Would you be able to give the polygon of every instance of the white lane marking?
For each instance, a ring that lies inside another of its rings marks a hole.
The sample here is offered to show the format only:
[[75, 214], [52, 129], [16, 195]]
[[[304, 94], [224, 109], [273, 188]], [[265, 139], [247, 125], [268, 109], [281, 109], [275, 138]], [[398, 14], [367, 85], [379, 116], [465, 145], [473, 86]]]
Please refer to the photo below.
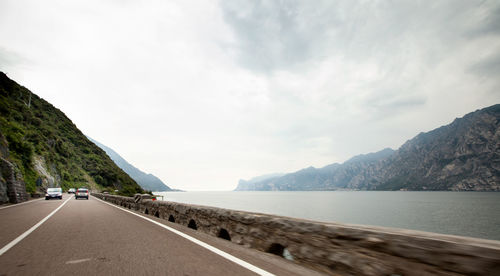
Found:
[[14, 246], [39, 227], [41, 225], [53, 215], [67, 203], [72, 197], [70, 197], [66, 200], [58, 207], [47, 216], [35, 225], [25, 232], [12, 241], [1, 249], [0, 250], [0, 256], [1, 256], [11, 248]]
[[247, 269], [260, 275], [269, 276], [273, 276], [275, 275], [244, 261], [221, 250], [201, 241], [194, 238], [188, 235], [170, 227], [160, 223], [156, 221], [133, 212], [122, 208], [110, 203], [104, 201], [98, 198], [94, 197], [95, 198], [103, 203], [107, 204], [111, 206], [139, 217], [155, 224], [180, 236], [215, 253]]
[[0, 207], [0, 211], [2, 209], [11, 208], [9, 207], [19, 206], [25, 204], [30, 203], [44, 199], [45, 198], [41, 198], [39, 199], [31, 200], [24, 202], [10, 205], [2, 207]]
[[87, 259], [83, 259], [75, 260], [68, 261], [64, 264], [76, 264], [89, 261], [92, 259], [90, 258], [85, 258]]

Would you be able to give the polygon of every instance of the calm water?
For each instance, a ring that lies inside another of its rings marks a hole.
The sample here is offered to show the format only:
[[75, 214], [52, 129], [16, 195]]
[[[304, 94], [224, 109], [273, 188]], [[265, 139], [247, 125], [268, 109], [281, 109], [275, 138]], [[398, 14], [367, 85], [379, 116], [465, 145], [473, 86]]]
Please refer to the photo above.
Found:
[[156, 193], [164, 196], [165, 200], [239, 210], [256, 212], [331, 222], [338, 222], [401, 228], [448, 234], [467, 236], [489, 239], [500, 240], [500, 193], [488, 192], [414, 192], [342, 191], [320, 192], [170, 192]]

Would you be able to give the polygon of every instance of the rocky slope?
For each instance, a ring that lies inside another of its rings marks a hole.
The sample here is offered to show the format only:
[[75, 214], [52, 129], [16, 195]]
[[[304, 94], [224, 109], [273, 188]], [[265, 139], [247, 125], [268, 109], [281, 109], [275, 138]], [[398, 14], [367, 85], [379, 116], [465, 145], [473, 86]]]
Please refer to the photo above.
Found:
[[396, 151], [386, 149], [377, 153], [357, 156], [341, 164], [334, 164], [318, 169], [312, 167], [276, 178], [268, 179], [255, 183], [250, 186], [241, 181], [235, 190], [336, 190], [340, 189], [379, 190], [445, 190], [468, 191], [500, 191], [500, 105], [495, 105], [468, 114], [447, 125], [426, 133], [422, 133], [407, 142]]
[[160, 191], [158, 192], [167, 191], [172, 191], [172, 189], [165, 184], [157, 177], [151, 174], [148, 174], [138, 169], [128, 162], [122, 157], [112, 149], [96, 141], [89, 137], [88, 138], [95, 144], [105, 151], [110, 158], [115, 162], [115, 164], [123, 170], [131, 177], [144, 189], [150, 191]]
[[[143, 191], [137, 183], [118, 167], [114, 163], [102, 150], [86, 138], [64, 113], [36, 95], [7, 77], [4, 73], [0, 72], [0, 150], [2, 154], [2, 171], [0, 177], [0, 192], [14, 186], [19, 187], [19, 183], [23, 184], [24, 193], [31, 193], [42, 192], [48, 187], [59, 187], [66, 188], [85, 186], [98, 189], [119, 190], [120, 194], [129, 195]], [[5, 201], [5, 196], [0, 195], [0, 200]]]
[[380, 171], [373, 176], [378, 180], [371, 188], [382, 189], [440, 190], [500, 191], [500, 104], [467, 114], [462, 118], [455, 119], [452, 123], [429, 132], [420, 134], [408, 141], [389, 159], [383, 163]]

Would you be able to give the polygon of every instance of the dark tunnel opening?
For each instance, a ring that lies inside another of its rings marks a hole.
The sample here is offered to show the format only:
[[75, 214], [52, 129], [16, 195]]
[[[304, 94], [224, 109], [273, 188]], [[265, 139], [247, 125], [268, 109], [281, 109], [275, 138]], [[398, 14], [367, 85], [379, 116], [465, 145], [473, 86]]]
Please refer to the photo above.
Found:
[[196, 222], [192, 219], [191, 219], [188, 224], [188, 228], [190, 228], [196, 230], [197, 230], [197, 226]]
[[285, 248], [284, 246], [278, 243], [273, 243], [266, 252], [283, 257], [283, 253]]
[[226, 229], [222, 228], [221, 228], [217, 236], [220, 238], [230, 241], [231, 241], [231, 239], [230, 235]]

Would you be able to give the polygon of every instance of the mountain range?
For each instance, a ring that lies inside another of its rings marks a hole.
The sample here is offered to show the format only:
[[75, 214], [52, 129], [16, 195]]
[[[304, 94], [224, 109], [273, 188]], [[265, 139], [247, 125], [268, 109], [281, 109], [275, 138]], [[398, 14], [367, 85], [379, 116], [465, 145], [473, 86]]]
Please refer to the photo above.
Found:
[[108, 156], [115, 162], [115, 164], [123, 170], [131, 177], [144, 189], [150, 191], [172, 191], [172, 189], [165, 184], [157, 177], [152, 174], [145, 173], [132, 165], [112, 149], [96, 141], [89, 137], [86, 137], [91, 141], [105, 151]]
[[470, 113], [461, 118], [457, 118], [450, 124], [425, 133], [421, 133], [405, 143], [398, 150], [385, 149], [378, 152], [356, 156], [341, 164], [337, 163], [331, 164], [321, 168], [310, 167], [296, 172], [278, 176], [265, 177], [255, 181], [240, 180], [235, 191], [262, 190], [282, 191], [305, 190], [434, 190], [469, 191], [500, 191], [500, 103], [492, 106]]

